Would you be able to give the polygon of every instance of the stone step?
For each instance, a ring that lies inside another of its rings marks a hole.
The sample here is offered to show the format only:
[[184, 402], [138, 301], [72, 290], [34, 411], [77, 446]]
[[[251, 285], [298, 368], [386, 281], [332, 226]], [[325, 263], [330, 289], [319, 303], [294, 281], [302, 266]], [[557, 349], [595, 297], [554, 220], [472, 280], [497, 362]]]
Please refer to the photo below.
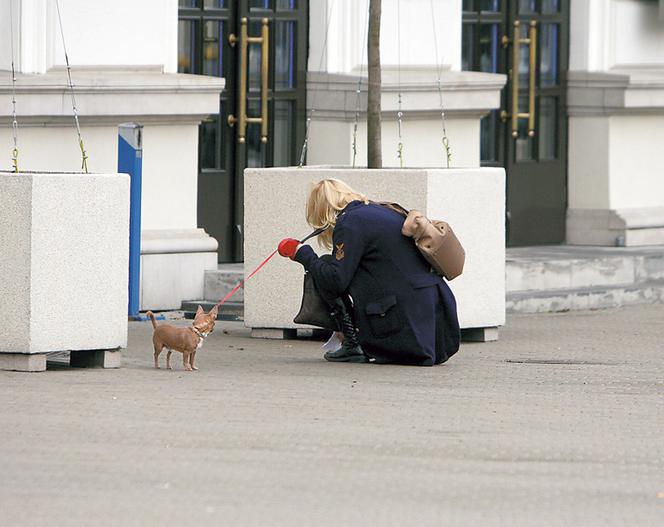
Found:
[[506, 309], [508, 313], [538, 313], [604, 309], [631, 305], [651, 303], [664, 303], [664, 279], [647, 281], [635, 285], [595, 286], [580, 288], [553, 289], [538, 291], [526, 291], [508, 292], [506, 299]]
[[[244, 306], [242, 302], [234, 302], [228, 301], [219, 308], [218, 320], [235, 321], [244, 321]], [[182, 308], [186, 319], [193, 319], [199, 304], [207, 312], [215, 306], [217, 301], [198, 300], [182, 301]]]
[[558, 246], [556, 247], [529, 247], [508, 249], [506, 260], [506, 290], [508, 294], [523, 291], [532, 291], [536, 292], [567, 289], [574, 290], [597, 287], [609, 288], [619, 286], [635, 285], [652, 280], [664, 279], [664, 247], [615, 248]]
[[[506, 251], [506, 308], [508, 313], [535, 313], [608, 308], [641, 303], [664, 302], [664, 247], [631, 247], [627, 248], [568, 246], [510, 248]], [[220, 264], [217, 270], [205, 271], [205, 299], [200, 301], [182, 302], [186, 318], [192, 318], [199, 303], [208, 310], [236, 286], [243, 278], [243, 264]], [[223, 305], [219, 316], [220, 320], [243, 320], [243, 288]]]
[[[204, 280], [204, 299], [210, 301], [216, 302], [223, 298], [244, 279], [244, 265], [241, 263], [238, 264], [219, 264], [218, 269], [205, 271]], [[243, 302], [244, 296], [244, 289], [242, 286], [233, 296], [231, 300], [234, 302]]]

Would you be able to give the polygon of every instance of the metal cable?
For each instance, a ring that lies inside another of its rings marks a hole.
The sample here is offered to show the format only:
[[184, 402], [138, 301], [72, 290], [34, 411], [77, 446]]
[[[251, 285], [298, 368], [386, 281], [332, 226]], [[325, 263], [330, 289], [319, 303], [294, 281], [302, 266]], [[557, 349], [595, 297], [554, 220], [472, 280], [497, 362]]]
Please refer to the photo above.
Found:
[[360, 100], [362, 81], [364, 57], [366, 50], [366, 40], [368, 32], [368, 25], [370, 6], [370, 0], [367, 0], [367, 9], [366, 11], [363, 35], [362, 52], [360, 63], [360, 70], [356, 92], [356, 104], [354, 120], [353, 137], [352, 150], [353, 148], [353, 156], [352, 167], [355, 168], [357, 151], [357, 132], [359, 119], [360, 105]]
[[74, 88], [71, 76], [71, 70], [68, 56], [66, 48], [61, 15], [58, 0], [55, 0], [59, 23], [66, 63], [69, 84], [71, 95], [73, 112], [78, 136], [79, 144], [82, 156], [82, 169], [86, 173], [88, 173], [87, 161], [88, 157], [84, 147], [83, 139], [82, 139], [78, 114], [75, 97]]
[[13, 7], [13, 0], [10, 0], [10, 23], [11, 55], [12, 96], [12, 131], [13, 137], [12, 164], [14, 172], [19, 173], [18, 160], [18, 127], [16, 107], [16, 80], [14, 56]]
[[442, 66], [439, 61], [438, 52], [438, 47], [435, 17], [435, 13], [433, 5], [433, 0], [430, 0], [431, 15], [432, 21], [434, 41], [434, 46], [437, 75], [437, 85], [439, 97], [439, 102], [441, 114], [441, 118], [443, 137], [442, 141], [446, 157], [447, 168], [450, 168], [451, 160], [452, 158], [450, 145], [446, 130], [445, 115], [442, 92], [441, 81], [441, 74]]
[[400, 52], [401, 48], [400, 33], [401, 20], [400, 19], [400, 0], [397, 0], [397, 65], [398, 73], [397, 77], [398, 85], [398, 109], [397, 114], [398, 136], [397, 156], [399, 160], [400, 168], [403, 168], [404, 161], [403, 154], [402, 127], [402, 120], [403, 116], [402, 107], [401, 76], [401, 67]]
[[[311, 109], [306, 121], [305, 136], [301, 152], [298, 168], [302, 168], [308, 147], [310, 126], [315, 110], [315, 106], [316, 90], [313, 90]], [[318, 70], [319, 73], [322, 67], [323, 61], [325, 57], [327, 46], [329, 29], [332, 17], [331, 14], [334, 10], [335, 0], [331, 1], [330, 8], [327, 13], [328, 17], [324, 38]]]

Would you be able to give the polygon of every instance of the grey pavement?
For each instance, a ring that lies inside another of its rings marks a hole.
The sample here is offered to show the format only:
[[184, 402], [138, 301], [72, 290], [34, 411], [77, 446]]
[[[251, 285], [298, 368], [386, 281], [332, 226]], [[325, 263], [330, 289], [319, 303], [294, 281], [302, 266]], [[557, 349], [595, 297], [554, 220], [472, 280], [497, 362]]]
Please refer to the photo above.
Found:
[[511, 316], [497, 343], [465, 344], [447, 365], [431, 368], [326, 363], [321, 359], [320, 342], [252, 340], [239, 323], [220, 323], [198, 356], [199, 372], [185, 373], [178, 353], [174, 371], [152, 369], [149, 323], [133, 323], [122, 370], [72, 369], [55, 365], [42, 374], [0, 372], [0, 526], [118, 525], [357, 526], [664, 526], [664, 305], [599, 312]]

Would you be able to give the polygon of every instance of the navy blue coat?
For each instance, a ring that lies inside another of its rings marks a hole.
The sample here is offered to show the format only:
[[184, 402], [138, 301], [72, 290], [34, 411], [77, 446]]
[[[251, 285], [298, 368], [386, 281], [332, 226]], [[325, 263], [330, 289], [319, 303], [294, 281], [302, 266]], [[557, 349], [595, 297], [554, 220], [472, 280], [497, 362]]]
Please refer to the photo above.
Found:
[[455, 298], [445, 281], [438, 275], [430, 271], [430, 267], [411, 239], [401, 234], [404, 218], [396, 212], [377, 204], [352, 201], [339, 215], [333, 233], [333, 258], [323, 262], [308, 245], [301, 247], [295, 257], [312, 275], [321, 295], [327, 299], [337, 298], [346, 293], [352, 297], [356, 324], [360, 343], [366, 354], [382, 361], [427, 366], [444, 362], [458, 350], [460, 337]]

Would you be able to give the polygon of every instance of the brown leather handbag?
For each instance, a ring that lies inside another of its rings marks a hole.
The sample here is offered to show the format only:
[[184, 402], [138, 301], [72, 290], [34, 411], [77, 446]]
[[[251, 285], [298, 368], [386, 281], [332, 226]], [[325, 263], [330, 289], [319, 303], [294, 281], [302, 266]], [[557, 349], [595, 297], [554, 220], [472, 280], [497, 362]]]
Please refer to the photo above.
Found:
[[408, 211], [396, 203], [381, 202], [380, 204], [387, 207], [405, 217], [402, 234], [413, 238], [418, 249], [429, 263], [434, 271], [443, 276], [448, 280], [452, 280], [462, 273], [465, 261], [465, 251], [449, 224], [443, 221], [428, 219], [422, 212], [415, 210]]
[[[298, 324], [302, 324], [314, 326], [335, 331], [339, 330], [339, 327], [331, 313], [332, 309], [327, 304], [320, 295], [317, 288], [311, 273], [305, 271], [303, 286], [303, 292], [301, 304], [299, 311], [293, 321]], [[299, 242], [303, 243], [309, 239], [314, 237], [325, 231], [328, 227], [317, 229]], [[332, 259], [332, 255], [321, 255], [321, 259], [327, 261]]]

